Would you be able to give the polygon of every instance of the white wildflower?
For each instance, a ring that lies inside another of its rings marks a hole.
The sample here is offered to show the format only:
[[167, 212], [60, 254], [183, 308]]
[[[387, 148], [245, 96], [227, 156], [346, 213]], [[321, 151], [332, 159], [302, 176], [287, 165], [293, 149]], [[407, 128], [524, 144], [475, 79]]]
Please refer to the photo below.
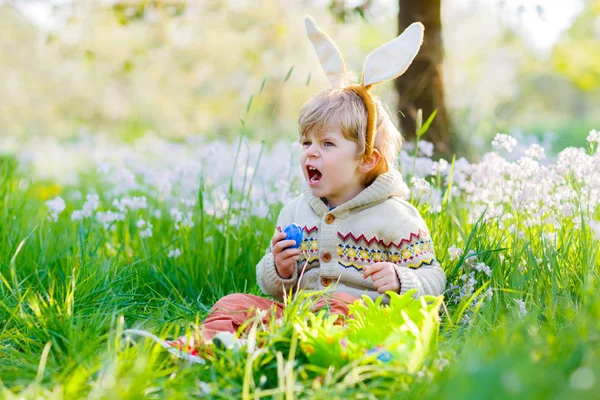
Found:
[[147, 200], [145, 196], [135, 197], [131, 198], [127, 197], [123, 197], [122, 199], [114, 199], [112, 205], [122, 212], [126, 212], [128, 209], [134, 211], [147, 208]]
[[140, 231], [140, 237], [145, 238], [146, 238], [152, 237], [153, 232], [152, 231], [153, 226], [149, 223], [147, 227], [143, 230]]
[[199, 387], [202, 393], [205, 394], [211, 394], [212, 392], [212, 390], [211, 385], [203, 381], [199, 381]]
[[517, 144], [517, 140], [513, 137], [507, 134], [497, 133], [494, 138], [492, 142], [492, 146], [498, 150], [505, 149], [508, 153], [512, 152], [514, 148]]
[[526, 315], [527, 315], [526, 303], [522, 300], [519, 299], [515, 299], [515, 301], [518, 307], [518, 312], [520, 317], [522, 318]]
[[182, 251], [178, 248], [174, 249], [169, 250], [168, 257], [169, 258], [178, 258], [182, 253]]
[[460, 248], [456, 247], [456, 245], [452, 245], [449, 249], [448, 247], [448, 251], [450, 258], [450, 260], [453, 261], [461, 257], [463, 253], [463, 250]]
[[76, 221], [80, 221], [84, 219], [85, 217], [84, 212], [81, 210], [75, 210], [71, 215], [71, 220]]
[[176, 208], [170, 209], [170, 214], [174, 221], [175, 225], [175, 229], [178, 230], [182, 228], [182, 227], [186, 228], [190, 228], [194, 226], [193, 217], [192, 213], [188, 211], [184, 213], [180, 210]]
[[470, 324], [472, 320], [472, 316], [468, 314], [465, 313], [462, 318], [460, 322], [461, 324], [466, 325]]
[[426, 157], [430, 157], [432, 156], [434, 151], [434, 147], [433, 143], [423, 140], [419, 140], [417, 144], [419, 151], [419, 153], [426, 156]]
[[86, 197], [86, 201], [82, 207], [83, 211], [87, 214], [85, 215], [89, 217], [92, 215], [93, 211], [97, 210], [100, 204], [99, 197], [97, 194], [88, 194]]
[[181, 198], [180, 201], [183, 204], [187, 207], [192, 207], [196, 205], [197, 203], [197, 199], [195, 198], [191, 198], [187, 199], [185, 198]]
[[476, 260], [476, 252], [473, 250], [469, 250], [465, 258], [464, 262], [468, 267], [473, 268], [474, 265]]
[[484, 263], [482, 262], [478, 262], [480, 263], [475, 264], [475, 268], [478, 272], [482, 272], [486, 274], [489, 278], [491, 275], [491, 268]]
[[594, 129], [592, 129], [589, 133], [587, 140], [590, 144], [595, 144], [593, 143], [600, 144], [600, 132]]
[[117, 211], [109, 211], [103, 212], [96, 212], [96, 220], [104, 226], [104, 229], [108, 229], [112, 225], [114, 229], [113, 223], [117, 221], [121, 221], [125, 220], [125, 214], [121, 212]]
[[139, 230], [140, 228], [139, 234], [140, 232], [140, 237], [145, 238], [152, 237], [153, 231], [152, 233], [153, 225], [149, 222], [146, 221], [142, 218], [140, 218], [137, 223], [137, 226]]
[[543, 238], [547, 241], [551, 243], [555, 243], [557, 239], [557, 235], [558, 236], [556, 232], [543, 232], [542, 235]]
[[527, 265], [526, 260], [522, 259], [521, 260], [518, 267], [519, 272], [522, 274], [526, 271], [527, 267]]
[[92, 216], [93, 212], [98, 208], [100, 204], [99, 197], [97, 194], [88, 194], [86, 197], [86, 201], [83, 205], [82, 210], [75, 210], [71, 215], [71, 220], [77, 221], [78, 220], [83, 220], [84, 218], [88, 218]]
[[450, 361], [442, 356], [443, 355], [439, 354], [439, 357], [434, 360], [434, 365], [439, 371], [443, 371], [450, 363]]
[[422, 194], [428, 192], [430, 187], [430, 185], [426, 180], [422, 178], [412, 177], [411, 180], [411, 185], [412, 183], [414, 189], [418, 194]]
[[105, 175], [106, 174], [108, 174], [111, 168], [111, 166], [109, 163], [103, 162], [99, 162], [96, 169], [97, 173]]
[[439, 161], [433, 162], [432, 167], [432, 175], [436, 175], [441, 174], [447, 171], [449, 164], [445, 159], [440, 159]]
[[536, 143], [534, 143], [525, 151], [525, 155], [530, 158], [536, 160], [543, 160], [545, 157], [545, 149], [540, 145]]
[[49, 213], [50, 213], [49, 219], [54, 222], [57, 222], [58, 218], [59, 215], [65, 210], [66, 206], [66, 205], [63, 199], [59, 196], [58, 196], [53, 199], [46, 201], [45, 203], [49, 209]]

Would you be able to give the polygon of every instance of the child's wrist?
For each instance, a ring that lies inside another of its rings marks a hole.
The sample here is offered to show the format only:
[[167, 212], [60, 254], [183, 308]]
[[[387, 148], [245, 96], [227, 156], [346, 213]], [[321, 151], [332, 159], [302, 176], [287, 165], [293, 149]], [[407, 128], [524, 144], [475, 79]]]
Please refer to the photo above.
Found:
[[289, 279], [292, 277], [293, 273], [293, 269], [290, 270], [289, 273], [284, 273], [288, 271], [282, 271], [276, 263], [275, 264], [275, 269], [278, 275], [281, 279]]

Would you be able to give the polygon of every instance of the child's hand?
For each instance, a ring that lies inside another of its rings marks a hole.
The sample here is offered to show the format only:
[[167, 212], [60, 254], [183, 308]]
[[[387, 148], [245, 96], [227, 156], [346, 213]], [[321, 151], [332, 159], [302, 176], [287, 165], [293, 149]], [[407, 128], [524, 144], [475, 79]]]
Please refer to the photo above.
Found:
[[271, 242], [271, 246], [276, 268], [278, 273], [282, 278], [287, 279], [292, 276], [296, 262], [299, 260], [301, 252], [299, 248], [287, 248], [295, 244], [295, 240], [284, 240], [287, 235], [282, 232], [274, 234]]
[[392, 291], [399, 293], [401, 285], [393, 264], [388, 262], [379, 262], [363, 267], [363, 276], [366, 280], [370, 275], [372, 279], [377, 292], [382, 294], [388, 291]]

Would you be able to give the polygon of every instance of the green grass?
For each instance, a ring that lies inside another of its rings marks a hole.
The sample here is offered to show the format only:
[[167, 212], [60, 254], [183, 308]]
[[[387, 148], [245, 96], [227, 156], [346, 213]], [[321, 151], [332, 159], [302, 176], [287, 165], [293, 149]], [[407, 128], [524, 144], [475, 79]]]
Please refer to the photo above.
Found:
[[[255, 282], [255, 267], [269, 242], [280, 205], [274, 205], [267, 219], [241, 216], [234, 225], [228, 219], [241, 211], [232, 209], [224, 218], [211, 217], [199, 205], [194, 212], [195, 227], [176, 231], [165, 209], [150, 239], [139, 238], [135, 215], [115, 225], [114, 231], [105, 231], [96, 221], [71, 222], [72, 203], [56, 223], [48, 221], [45, 195], [52, 182], [29, 182], [16, 172], [16, 160], [4, 157], [0, 164], [0, 398], [186, 398], [200, 396], [212, 398], [467, 398], [597, 398], [600, 392], [600, 296], [597, 292], [600, 260], [598, 245], [588, 228], [576, 229], [566, 220], [557, 232], [557, 243], [550, 243], [541, 233], [551, 228], [517, 228], [525, 232], [524, 237], [510, 232], [496, 219], [469, 224], [461, 197], [444, 202], [442, 213], [429, 213], [425, 206], [420, 208], [432, 232], [436, 250], [451, 283], [458, 284], [468, 265], [467, 250], [473, 250], [493, 270], [490, 278], [478, 272], [473, 299], [455, 304], [448, 297], [442, 307], [437, 349], [425, 353], [424, 368], [415, 373], [392, 364], [357, 359], [339, 367], [324, 367], [308, 356], [301, 345], [310, 327], [300, 327], [310, 313], [304, 302], [289, 308], [282, 324], [254, 334], [263, 344], [253, 352], [217, 352], [213, 361], [201, 366], [175, 360], [151, 342], [128, 347], [121, 331], [134, 327], [150, 330], [163, 337], [173, 337], [190, 331], [219, 297], [234, 292], [260, 293]], [[447, 249], [455, 243], [466, 250], [461, 258], [450, 262]], [[175, 260], [167, 257], [168, 247], [180, 247], [182, 255]], [[479, 294], [491, 288], [494, 296], [481, 304]], [[527, 315], [520, 315], [516, 299], [526, 301]], [[331, 334], [333, 328], [325, 328], [323, 335]], [[461, 322], [466, 314], [472, 322]], [[91, 177], [85, 184], [96, 185]]]

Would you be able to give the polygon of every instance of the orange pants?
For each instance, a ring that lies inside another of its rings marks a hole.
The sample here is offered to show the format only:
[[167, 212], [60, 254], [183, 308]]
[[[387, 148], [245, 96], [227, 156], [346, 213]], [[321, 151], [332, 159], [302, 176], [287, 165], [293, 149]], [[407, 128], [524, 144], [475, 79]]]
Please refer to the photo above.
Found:
[[[283, 315], [284, 305], [283, 303], [253, 295], [251, 294], [229, 294], [217, 301], [210, 311], [208, 316], [197, 329], [204, 340], [211, 340], [217, 333], [225, 331], [233, 333], [237, 332], [238, 328], [248, 320], [256, 315], [257, 310], [266, 310], [268, 311], [262, 319], [263, 324], [268, 324], [273, 317], [278, 318]], [[328, 306], [330, 314], [340, 315], [347, 317], [349, 312], [348, 305], [361, 298], [344, 293], [333, 293], [335, 294], [325, 296], [318, 300], [313, 309], [314, 313]]]

